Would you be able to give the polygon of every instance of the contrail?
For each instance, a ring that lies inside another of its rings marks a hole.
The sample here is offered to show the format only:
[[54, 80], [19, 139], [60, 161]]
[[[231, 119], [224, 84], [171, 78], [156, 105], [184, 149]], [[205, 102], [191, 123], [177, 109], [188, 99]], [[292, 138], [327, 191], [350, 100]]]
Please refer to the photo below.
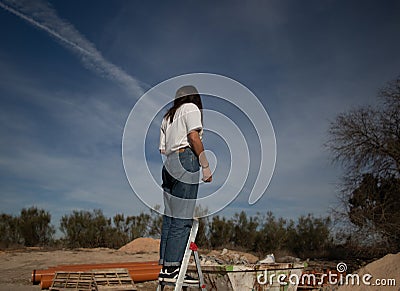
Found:
[[86, 39], [80, 32], [75, 29], [73, 25], [59, 17], [54, 9], [42, 1], [20, 0], [4, 0], [0, 3], [0, 7], [12, 13], [38, 28], [42, 29], [61, 42], [66, 47], [78, 55], [85, 66], [87, 68], [107, 78], [122, 84], [127, 89], [129, 93], [137, 97], [141, 96], [144, 91], [139, 81], [128, 74], [120, 68], [106, 60], [91, 42]]

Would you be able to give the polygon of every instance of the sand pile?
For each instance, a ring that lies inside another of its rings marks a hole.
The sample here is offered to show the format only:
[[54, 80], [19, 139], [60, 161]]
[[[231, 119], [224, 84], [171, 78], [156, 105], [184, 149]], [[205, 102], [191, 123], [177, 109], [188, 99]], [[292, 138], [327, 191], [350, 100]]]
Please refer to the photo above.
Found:
[[144, 238], [138, 238], [120, 248], [119, 251], [121, 251], [129, 253], [148, 253], [159, 252], [160, 243], [160, 239]]
[[216, 264], [214, 263], [221, 264], [253, 264], [257, 262], [258, 261], [258, 257], [248, 253], [237, 251], [230, 250], [226, 249], [224, 249], [221, 251], [213, 250], [206, 255], [202, 255], [201, 258], [202, 263], [207, 264]]
[[[400, 290], [400, 253], [395, 254], [389, 254], [369, 264], [357, 271], [357, 274], [359, 274], [360, 280], [360, 286], [341, 286], [338, 290], [342, 291], [349, 290], [383, 290], [387, 291], [392, 290]], [[384, 283], [384, 279], [388, 285], [388, 279], [396, 279], [396, 286], [377, 286], [375, 280], [377, 279], [381, 280], [378, 282]], [[373, 277], [368, 281], [372, 284], [368, 286], [362, 283], [362, 278], [365, 274], [369, 274]]]

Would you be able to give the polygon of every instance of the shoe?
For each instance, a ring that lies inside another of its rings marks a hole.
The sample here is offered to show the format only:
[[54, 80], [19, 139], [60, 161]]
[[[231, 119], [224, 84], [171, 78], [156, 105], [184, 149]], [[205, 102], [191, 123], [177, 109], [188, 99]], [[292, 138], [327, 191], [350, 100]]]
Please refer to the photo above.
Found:
[[199, 284], [199, 280], [188, 275], [185, 275], [184, 282], [184, 283], [191, 284]]
[[164, 275], [165, 277], [164, 269], [163, 267], [160, 271], [158, 278], [158, 280], [161, 281], [159, 282], [164, 281]]
[[[169, 273], [167, 268], [162, 268], [159, 275], [158, 280], [161, 281], [172, 283], [174, 283], [177, 281], [179, 274], [180, 269], [178, 268], [175, 269], [170, 272]], [[186, 274], [184, 278], [184, 283], [191, 284], [198, 284], [199, 282], [199, 280], [190, 276]]]
[[172, 283], [176, 282], [177, 279], [179, 274], [179, 268], [174, 269], [171, 271], [168, 270], [168, 268], [162, 268], [159, 275], [159, 281], [169, 282]]

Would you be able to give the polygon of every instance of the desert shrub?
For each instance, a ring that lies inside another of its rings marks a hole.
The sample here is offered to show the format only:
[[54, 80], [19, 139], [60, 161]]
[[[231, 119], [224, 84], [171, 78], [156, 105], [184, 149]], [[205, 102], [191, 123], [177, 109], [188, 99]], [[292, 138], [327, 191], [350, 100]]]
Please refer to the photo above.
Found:
[[36, 246], [40, 245], [43, 246], [49, 244], [55, 232], [54, 228], [51, 224], [51, 216], [49, 212], [42, 209], [38, 209], [37, 207], [31, 207], [27, 209], [26, 208], [22, 209], [19, 219], [19, 227], [21, 236], [23, 239], [25, 246]]
[[23, 243], [19, 227], [19, 218], [11, 215], [5, 214], [4, 213], [0, 215], [0, 247], [4, 248], [8, 248], [14, 245], [24, 244]]
[[92, 212], [88, 211], [73, 211], [73, 213], [69, 215], [65, 215], [61, 218], [60, 229], [65, 234], [64, 238], [68, 247], [107, 247], [108, 243], [107, 239], [113, 231], [111, 225], [111, 220], [105, 217], [101, 210], [97, 209]]
[[1, 214], [0, 227], [0, 242], [4, 248], [16, 245], [35, 246], [45, 246], [52, 242], [55, 231], [54, 227], [51, 224], [51, 217], [50, 213], [42, 209], [38, 209], [37, 207], [22, 208], [19, 216], [14, 216], [7, 214]]

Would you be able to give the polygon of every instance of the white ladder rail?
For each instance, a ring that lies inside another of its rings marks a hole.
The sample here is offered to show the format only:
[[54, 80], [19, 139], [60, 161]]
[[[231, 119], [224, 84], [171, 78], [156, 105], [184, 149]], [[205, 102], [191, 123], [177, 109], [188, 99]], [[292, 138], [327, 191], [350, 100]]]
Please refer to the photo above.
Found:
[[[167, 283], [160, 281], [156, 291], [162, 291], [165, 285], [175, 285], [174, 291], [180, 291], [184, 288], [191, 286], [198, 285], [199, 289], [203, 291], [207, 291], [205, 286], [204, 279], [201, 268], [200, 261], [197, 250], [197, 245], [195, 244], [195, 240], [197, 235], [199, 224], [198, 219], [194, 218], [193, 221], [192, 226], [181, 265], [177, 280], [175, 283], [165, 284]], [[197, 271], [199, 279], [199, 284], [184, 284], [184, 280], [187, 270], [190, 258], [193, 252]]]

